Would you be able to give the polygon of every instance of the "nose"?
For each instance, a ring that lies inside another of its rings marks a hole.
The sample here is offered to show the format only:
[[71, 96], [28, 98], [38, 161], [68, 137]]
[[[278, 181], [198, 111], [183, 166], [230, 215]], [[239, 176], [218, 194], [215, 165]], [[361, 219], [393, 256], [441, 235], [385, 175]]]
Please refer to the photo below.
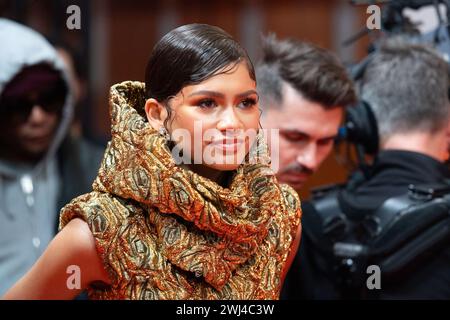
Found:
[[316, 170], [318, 166], [318, 162], [317, 147], [315, 143], [310, 143], [302, 149], [297, 156], [296, 161], [303, 167], [310, 170], [310, 171], [314, 171]]
[[238, 115], [236, 113], [235, 108], [231, 106], [227, 108], [220, 114], [220, 118], [217, 125], [217, 129], [221, 131], [229, 130], [242, 129], [243, 127], [242, 122]]
[[37, 105], [34, 105], [31, 111], [28, 119], [31, 123], [39, 125], [46, 121], [48, 114], [40, 105], [36, 104]]

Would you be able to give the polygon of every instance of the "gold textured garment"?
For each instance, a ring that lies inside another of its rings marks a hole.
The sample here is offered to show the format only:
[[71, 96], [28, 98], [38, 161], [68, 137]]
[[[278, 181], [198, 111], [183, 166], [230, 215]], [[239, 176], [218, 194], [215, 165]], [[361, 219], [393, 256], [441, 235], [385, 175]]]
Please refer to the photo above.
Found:
[[295, 191], [286, 185], [279, 185], [267, 161], [267, 145], [250, 153], [257, 161], [249, 162], [249, 154], [233, 175], [230, 186], [226, 188], [187, 169], [177, 166], [162, 136], [146, 122], [143, 109], [145, 102], [143, 83], [127, 81], [111, 87], [110, 108], [112, 124], [112, 135], [91, 193], [83, 195], [73, 200], [61, 210], [60, 229], [77, 216], [87, 222], [95, 238], [97, 250], [110, 277], [111, 285], [105, 288], [94, 286], [88, 288], [89, 297], [95, 299], [278, 299], [281, 285], [280, 278], [292, 243], [299, 226], [301, 213], [299, 198]]

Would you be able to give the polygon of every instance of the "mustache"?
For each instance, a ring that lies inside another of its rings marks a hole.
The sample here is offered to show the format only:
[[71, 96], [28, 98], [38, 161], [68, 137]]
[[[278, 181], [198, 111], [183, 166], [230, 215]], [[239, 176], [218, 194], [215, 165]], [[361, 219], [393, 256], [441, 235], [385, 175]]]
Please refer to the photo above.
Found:
[[314, 171], [297, 163], [292, 163], [282, 169], [280, 173], [285, 173], [292, 172], [299, 173], [308, 174], [310, 175], [314, 173]]

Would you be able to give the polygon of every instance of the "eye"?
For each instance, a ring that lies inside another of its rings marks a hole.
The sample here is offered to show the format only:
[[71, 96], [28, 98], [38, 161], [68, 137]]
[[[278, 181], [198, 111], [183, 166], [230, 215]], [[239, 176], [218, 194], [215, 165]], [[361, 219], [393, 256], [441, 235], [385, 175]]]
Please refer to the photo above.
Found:
[[333, 143], [335, 138], [327, 138], [325, 139], [319, 140], [318, 144], [321, 146], [326, 146], [332, 143]]
[[256, 99], [252, 98], [247, 98], [243, 100], [242, 100], [238, 106], [243, 109], [251, 108], [251, 107], [255, 106], [257, 102]]
[[307, 137], [303, 134], [295, 132], [284, 132], [282, 131], [281, 133], [284, 137], [287, 140], [294, 143], [298, 143], [307, 140]]
[[197, 103], [197, 107], [198, 106], [203, 109], [210, 109], [216, 107], [218, 107], [217, 106], [216, 102], [212, 99], [202, 99]]

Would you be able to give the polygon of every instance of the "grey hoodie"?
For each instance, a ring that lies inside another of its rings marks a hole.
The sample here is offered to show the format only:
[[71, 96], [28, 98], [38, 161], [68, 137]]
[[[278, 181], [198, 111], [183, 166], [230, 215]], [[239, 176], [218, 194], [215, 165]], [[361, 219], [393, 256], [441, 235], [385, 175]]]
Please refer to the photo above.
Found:
[[[59, 127], [49, 150], [40, 162], [33, 166], [9, 162], [2, 158], [2, 154], [0, 149], [0, 297], [29, 270], [45, 249], [55, 233], [55, 225], [58, 213], [57, 201], [60, 190], [60, 180], [56, 156], [56, 152], [67, 132], [73, 112], [72, 96], [68, 93], [65, 103]], [[0, 18], [0, 96], [6, 86], [24, 67], [46, 62], [61, 72], [69, 87], [68, 79], [63, 62], [52, 47], [41, 35], [29, 28], [12, 21]]]

